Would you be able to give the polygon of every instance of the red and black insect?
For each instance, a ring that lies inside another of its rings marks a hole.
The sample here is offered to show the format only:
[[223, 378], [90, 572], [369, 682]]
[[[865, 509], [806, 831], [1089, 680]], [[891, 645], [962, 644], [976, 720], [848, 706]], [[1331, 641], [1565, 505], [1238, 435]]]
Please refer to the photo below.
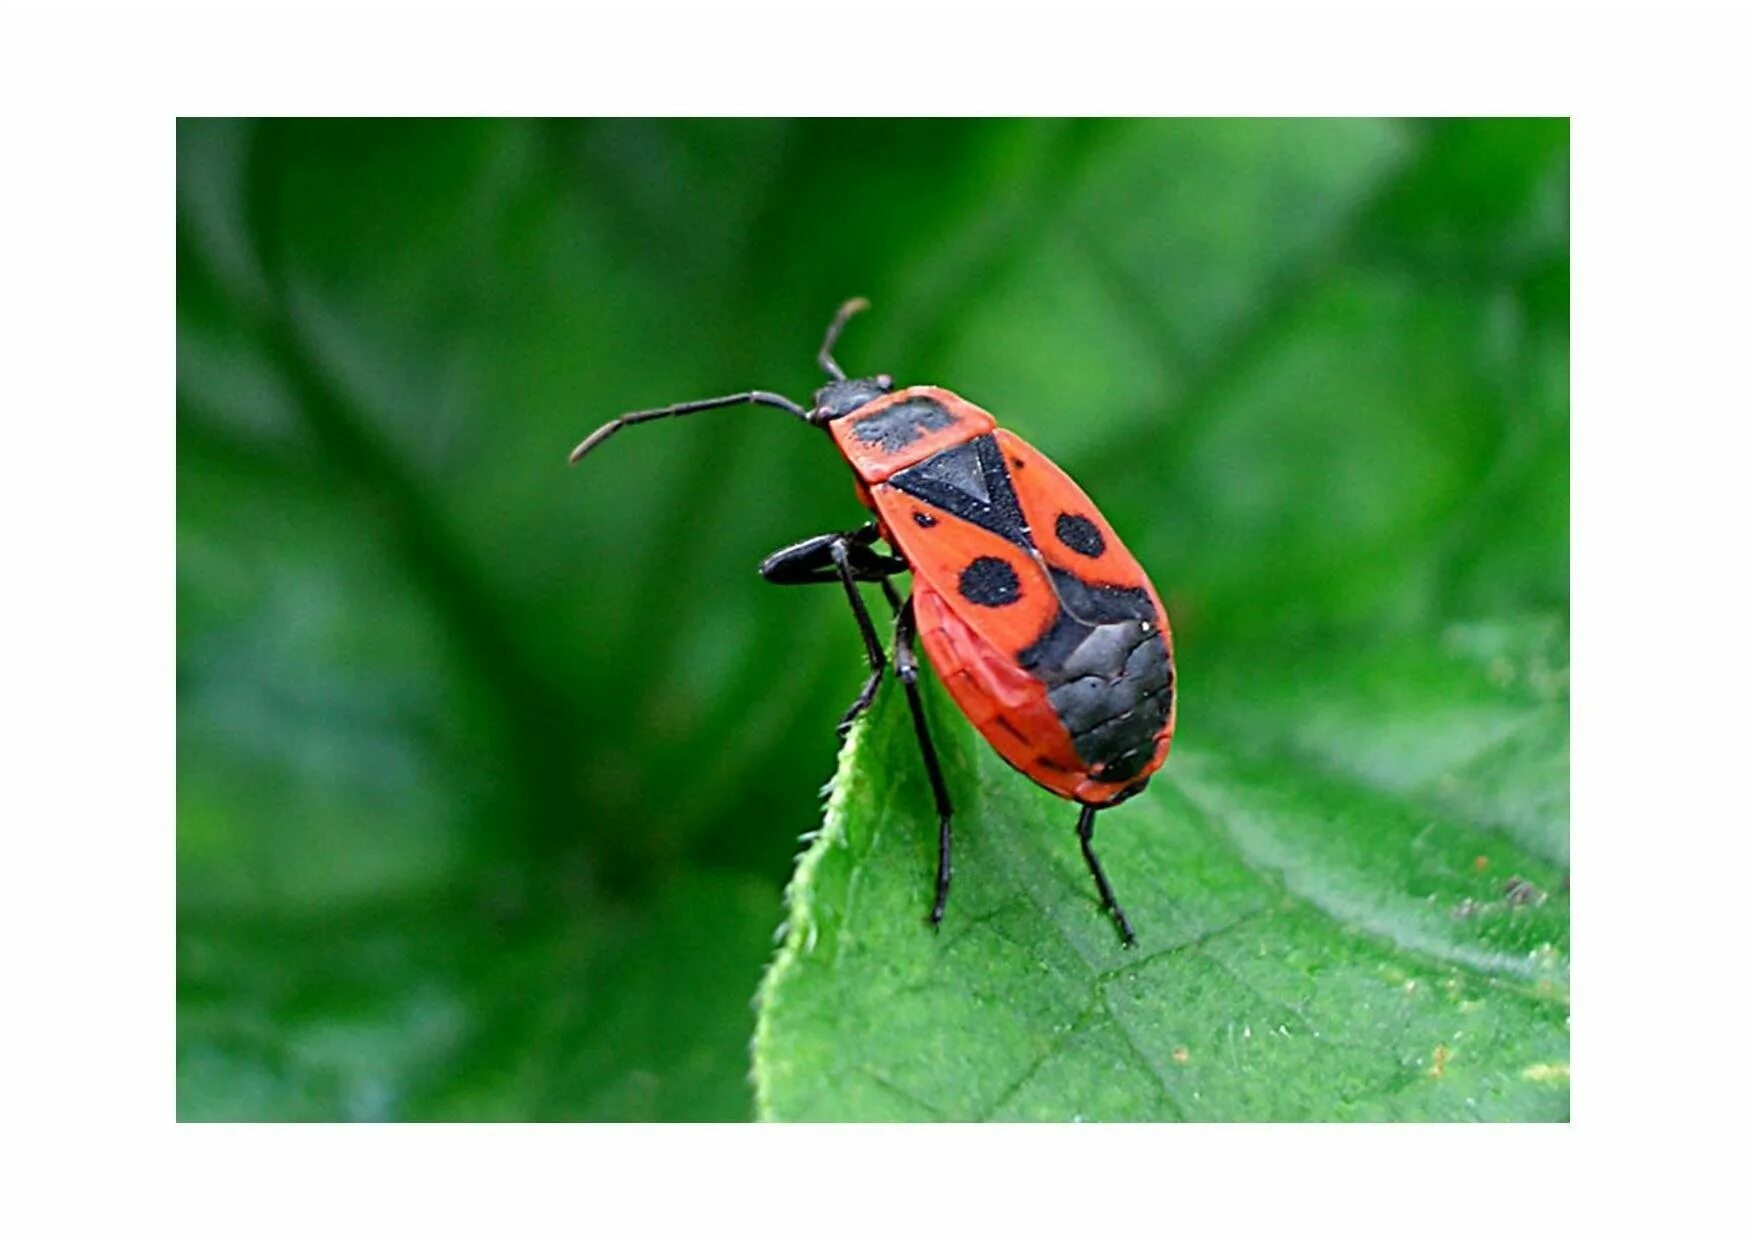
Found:
[[[1167, 756], [1175, 721], [1174, 675], [1168, 617], [1147, 576], [1085, 494], [1045, 456], [997, 425], [991, 415], [948, 390], [926, 385], [894, 390], [890, 376], [848, 380], [831, 352], [848, 319], [867, 305], [857, 298], [843, 305], [828, 329], [817, 360], [831, 378], [807, 409], [781, 395], [760, 390], [626, 414], [601, 426], [572, 451], [573, 464], [625, 425], [742, 404], [772, 405], [828, 431], [854, 472], [857, 496], [876, 518], [854, 531], [818, 535], [775, 552], [760, 565], [761, 576], [774, 584], [841, 584], [864, 640], [870, 675], [840, 723], [841, 734], [870, 706], [889, 663], [858, 585], [878, 583], [895, 613], [892, 664], [905, 692], [939, 816], [939, 856], [930, 923], [941, 922], [950, 888], [952, 809], [918, 691], [916, 644], [921, 644], [958, 707], [1009, 764], [1054, 793], [1080, 804], [1077, 837], [1101, 899], [1127, 946], [1136, 940], [1092, 846], [1095, 814], [1140, 792]], [[891, 578], [911, 572], [911, 595], [901, 600]]]

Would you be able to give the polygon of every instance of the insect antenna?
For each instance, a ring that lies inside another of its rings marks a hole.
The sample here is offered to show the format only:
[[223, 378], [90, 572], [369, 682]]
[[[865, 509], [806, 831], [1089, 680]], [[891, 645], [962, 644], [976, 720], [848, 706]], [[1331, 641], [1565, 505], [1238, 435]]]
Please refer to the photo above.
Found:
[[808, 411], [784, 396], [770, 392], [756, 390], [737, 394], [677, 404], [655, 409], [630, 412], [617, 417], [599, 427], [578, 444], [570, 453], [569, 464], [576, 464], [586, 455], [625, 426], [663, 418], [682, 416], [707, 410], [744, 404], [761, 404], [782, 409], [804, 420], [809, 421]]
[[843, 303], [827, 329], [822, 345], [818, 353], [818, 365], [836, 381], [846, 381], [846, 374], [832, 356], [832, 350], [850, 318], [869, 307], [869, 302], [864, 297], [855, 297]]

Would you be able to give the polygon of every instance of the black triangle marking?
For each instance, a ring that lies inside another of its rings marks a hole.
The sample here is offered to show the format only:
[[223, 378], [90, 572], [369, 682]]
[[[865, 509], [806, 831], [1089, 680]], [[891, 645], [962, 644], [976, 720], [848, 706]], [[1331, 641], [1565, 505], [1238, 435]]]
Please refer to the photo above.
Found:
[[913, 484], [953, 490], [963, 496], [967, 501], [982, 507], [990, 507], [991, 498], [977, 452], [970, 444], [962, 444], [931, 456], [900, 475]]
[[988, 434], [941, 451], [912, 467], [894, 474], [888, 481], [898, 489], [947, 512], [996, 533], [1021, 546], [1033, 547], [1031, 535], [1022, 514], [1002, 452], [992, 435]]

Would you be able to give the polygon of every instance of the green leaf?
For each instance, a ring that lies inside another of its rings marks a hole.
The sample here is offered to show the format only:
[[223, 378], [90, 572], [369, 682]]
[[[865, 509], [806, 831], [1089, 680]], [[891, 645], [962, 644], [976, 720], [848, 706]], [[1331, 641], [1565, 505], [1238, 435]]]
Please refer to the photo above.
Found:
[[1099, 905], [1074, 840], [1075, 809], [1011, 772], [935, 692], [931, 700], [957, 810], [955, 889], [940, 934], [924, 926], [935, 847], [929, 800], [902, 697], [889, 691], [846, 745], [821, 833], [805, 853], [790, 891], [790, 927], [763, 987], [754, 1063], [760, 1115], [776, 1119], [1115, 1120], [1564, 1119], [1568, 1112], [1568, 893], [1563, 861], [1567, 803], [1548, 794], [1564, 782], [1567, 736], [1566, 631], [1553, 620], [1451, 626], [1437, 639], [1358, 643], [1343, 660], [1268, 652], [1227, 658], [1220, 673], [1183, 665], [1182, 737], [1147, 793], [1098, 819], [1097, 848], [1140, 937], [1136, 951], [1125, 951]]
[[[1141, 940], [1126, 953], [1099, 906], [1072, 833], [1076, 812], [1007, 768], [933, 688], [933, 718], [957, 802], [956, 888], [940, 935], [925, 930], [935, 823], [903, 703], [885, 695], [843, 754], [825, 824], [792, 880], [790, 929], [762, 988], [754, 1066], [760, 1115], [775, 1119], [1562, 1119], [1568, 1116], [1568, 564], [1566, 129], [1557, 125], [1128, 128], [1100, 131], [1060, 209], [1047, 210], [1034, 242], [990, 263], [996, 297], [942, 348], [986, 390], [1001, 390], [1000, 369], [1030, 372], [1006, 397], [1005, 420], [1081, 475], [1165, 591], [1179, 641], [1180, 728], [1173, 756], [1146, 795], [1099, 819], [1098, 846]], [[1069, 303], [1095, 339], [1034, 341], [1009, 303]], [[1173, 193], [1203, 204], [1179, 219]]]

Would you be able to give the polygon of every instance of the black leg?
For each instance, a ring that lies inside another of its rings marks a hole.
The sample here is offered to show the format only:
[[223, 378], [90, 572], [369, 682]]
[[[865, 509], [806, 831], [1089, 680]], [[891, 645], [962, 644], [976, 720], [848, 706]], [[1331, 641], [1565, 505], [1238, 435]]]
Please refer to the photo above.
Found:
[[872, 546], [879, 536], [873, 524], [852, 532], [820, 535], [773, 553], [760, 566], [762, 577], [772, 583], [787, 584], [841, 583], [860, 629], [870, 672], [864, 686], [837, 726], [842, 738], [873, 701], [887, 664], [883, 649], [857, 584], [862, 581], [880, 581], [892, 605], [897, 601], [888, 577], [907, 569], [903, 560], [875, 552]]
[[[861, 582], [886, 582], [888, 578], [909, 570], [904, 560], [878, 552], [873, 547], [881, 535], [872, 523], [850, 532], [830, 533], [808, 538], [769, 554], [759, 567], [760, 575], [769, 583], [784, 585], [835, 583], [841, 578], [834, 550], [835, 543], [843, 544], [854, 579]], [[897, 607], [898, 603], [890, 589], [889, 596]]]
[[1085, 861], [1096, 883], [1103, 908], [1112, 918], [1121, 936], [1123, 945], [1129, 948], [1135, 946], [1136, 938], [1125, 914], [1117, 902], [1110, 884], [1093, 849], [1093, 835], [1095, 815], [1098, 810], [1096, 805], [1084, 804], [1082, 808], [1077, 827], [1077, 833]]
[[886, 667], [885, 656], [852, 570], [850, 554], [844, 538], [832, 543], [831, 552], [849, 603], [859, 626], [865, 645], [870, 674], [855, 700], [842, 716], [837, 726], [837, 732], [843, 738], [855, 722], [871, 705]]
[[896, 627], [894, 659], [896, 675], [904, 689], [913, 721], [916, 735], [933, 793], [939, 820], [938, 857], [935, 892], [929, 920], [933, 928], [939, 926], [945, 911], [951, 880], [952, 806], [929, 732], [918, 684], [918, 665], [914, 643], [916, 632], [912, 599], [909, 597], [899, 610]]
[[757, 404], [780, 408], [808, 421], [808, 412], [799, 405], [779, 394], [759, 390], [676, 404], [661, 408], [627, 413], [613, 419], [596, 429], [572, 450], [569, 463], [575, 464], [591, 451], [625, 426], [658, 419], [681, 416], [708, 410], [742, 404]]

